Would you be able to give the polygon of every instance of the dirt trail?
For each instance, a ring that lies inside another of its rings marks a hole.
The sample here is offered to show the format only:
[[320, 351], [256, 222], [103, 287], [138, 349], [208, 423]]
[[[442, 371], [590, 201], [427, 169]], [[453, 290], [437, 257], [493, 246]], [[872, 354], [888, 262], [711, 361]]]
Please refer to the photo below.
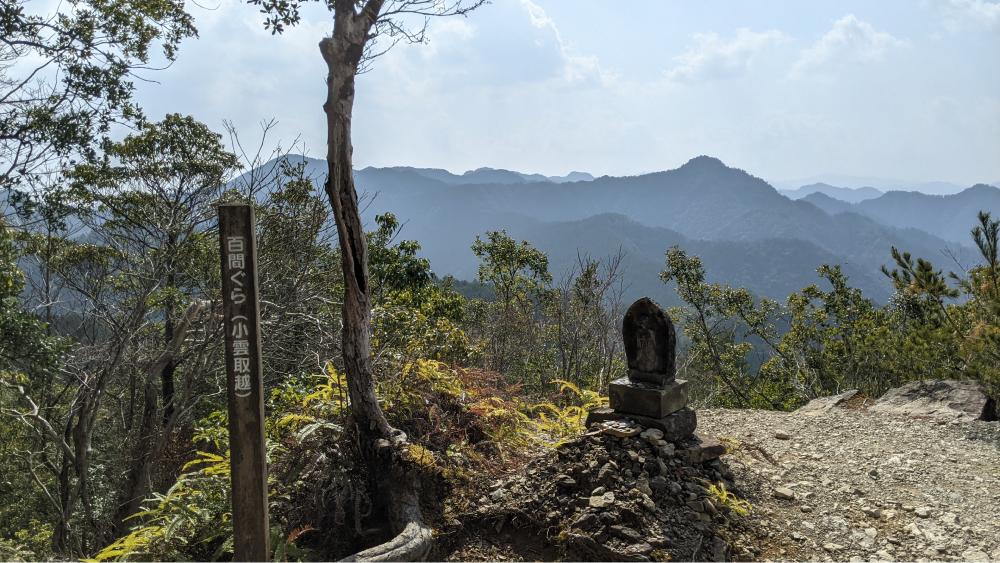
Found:
[[[745, 560], [833, 561], [1000, 561], [1000, 523], [996, 509], [1000, 496], [1000, 425], [996, 422], [944, 422], [874, 412], [855, 401], [847, 406], [812, 415], [767, 411], [699, 410], [699, 432], [742, 442], [736, 452], [722, 457], [735, 476], [736, 485], [755, 508], [746, 524], [766, 537], [761, 540], [746, 534], [734, 538], [734, 557]], [[771, 463], [761, 452], [766, 452], [776, 464]]]

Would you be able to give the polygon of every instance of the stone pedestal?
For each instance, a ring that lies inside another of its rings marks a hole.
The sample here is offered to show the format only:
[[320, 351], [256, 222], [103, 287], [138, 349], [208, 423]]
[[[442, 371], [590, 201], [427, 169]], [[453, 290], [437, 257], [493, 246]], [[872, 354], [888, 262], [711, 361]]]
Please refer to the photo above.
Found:
[[641, 382], [632, 381], [628, 378], [621, 378], [611, 382], [609, 389], [610, 407], [616, 411], [623, 413], [639, 415], [652, 418], [661, 418], [678, 411], [686, 406], [687, 400], [687, 380], [674, 380], [662, 386]]

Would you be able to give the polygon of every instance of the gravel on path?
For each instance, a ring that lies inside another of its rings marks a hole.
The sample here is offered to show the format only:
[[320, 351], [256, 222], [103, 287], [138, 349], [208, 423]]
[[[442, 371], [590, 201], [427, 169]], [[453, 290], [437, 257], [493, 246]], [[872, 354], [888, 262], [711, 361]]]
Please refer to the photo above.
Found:
[[740, 494], [755, 506], [747, 523], [760, 532], [733, 538], [733, 558], [740, 560], [820, 561], [1000, 561], [1000, 470], [1000, 422], [944, 422], [868, 411], [856, 404], [815, 414], [751, 410], [703, 409], [698, 411], [698, 433], [722, 438], [733, 450], [722, 458], [732, 471]]

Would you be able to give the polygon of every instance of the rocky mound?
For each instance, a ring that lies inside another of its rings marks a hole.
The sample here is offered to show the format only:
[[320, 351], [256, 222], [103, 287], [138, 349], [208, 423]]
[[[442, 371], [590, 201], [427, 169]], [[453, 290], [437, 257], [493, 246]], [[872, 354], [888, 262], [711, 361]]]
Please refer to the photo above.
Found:
[[625, 437], [613, 429], [598, 429], [558, 446], [552, 454], [535, 458], [520, 474], [482, 484], [479, 498], [455, 497], [439, 532], [435, 555], [452, 560], [548, 559], [622, 561], [683, 560], [726, 561], [731, 554], [728, 540], [741, 518], [736, 511], [744, 509], [732, 493], [737, 489], [727, 465], [715, 458], [726, 449], [716, 440], [694, 437], [686, 442], [666, 443], [657, 429]]

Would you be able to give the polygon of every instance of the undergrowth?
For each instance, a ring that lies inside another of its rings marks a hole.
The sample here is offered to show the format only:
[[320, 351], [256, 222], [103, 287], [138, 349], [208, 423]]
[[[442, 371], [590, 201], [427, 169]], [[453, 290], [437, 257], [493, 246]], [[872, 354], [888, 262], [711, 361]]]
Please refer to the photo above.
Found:
[[[506, 385], [496, 372], [452, 366], [436, 361], [418, 360], [406, 366], [397, 377], [387, 379], [378, 389], [386, 416], [393, 425], [406, 431], [411, 442], [408, 459], [441, 486], [430, 486], [444, 499], [454, 487], [467, 486], [475, 476], [497, 475], [515, 470], [538, 448], [556, 446], [581, 432], [588, 410], [608, 403], [606, 398], [562, 380], [552, 381], [557, 389], [547, 401], [534, 404], [518, 385]], [[272, 559], [278, 561], [308, 559], [330, 552], [331, 534], [306, 534], [314, 530], [347, 528], [359, 542], [372, 532], [362, 524], [373, 509], [368, 482], [353, 469], [350, 455], [342, 454], [343, 421], [350, 405], [345, 378], [329, 364], [323, 374], [290, 378], [274, 391], [267, 404], [266, 430], [272, 531]], [[227, 412], [218, 411], [198, 422], [193, 440], [199, 448], [196, 458], [185, 465], [175, 483], [164, 493], [154, 493], [130, 519], [135, 524], [131, 531], [98, 553], [92, 561], [179, 560], [217, 560], [231, 557], [233, 537], [231, 515]], [[8, 542], [0, 547], [6, 559], [25, 550]], [[296, 542], [322, 549], [314, 553], [297, 546]]]

